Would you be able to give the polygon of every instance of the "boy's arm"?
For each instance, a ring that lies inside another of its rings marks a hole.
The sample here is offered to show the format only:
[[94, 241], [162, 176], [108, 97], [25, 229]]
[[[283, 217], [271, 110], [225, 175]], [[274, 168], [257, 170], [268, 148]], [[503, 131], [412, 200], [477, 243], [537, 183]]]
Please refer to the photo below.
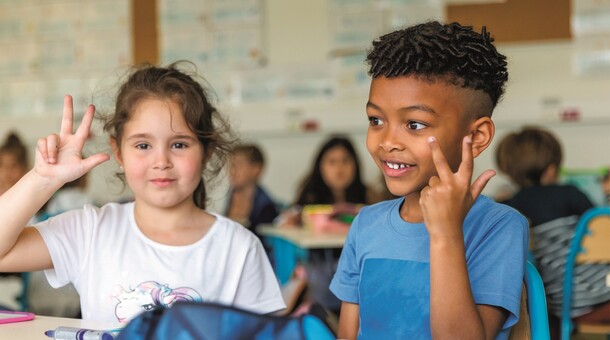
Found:
[[342, 302], [339, 321], [338, 331], [337, 335], [338, 339], [356, 339], [357, 337], [359, 326], [359, 306], [360, 305], [346, 302]]
[[502, 308], [475, 304], [470, 284], [465, 255], [465, 249], [462, 226], [468, 212], [490, 178], [494, 175], [494, 171], [486, 171], [471, 185], [473, 166], [472, 142], [471, 136], [464, 137], [462, 148], [462, 161], [457, 172], [452, 172], [436, 140], [432, 137], [429, 141], [433, 159], [438, 175], [431, 178], [428, 186], [421, 191], [420, 201], [426, 226], [430, 236], [430, 324], [433, 338], [478, 339], [494, 339], [507, 317], [507, 312]]
[[64, 100], [64, 108], [60, 134], [53, 134], [38, 140], [36, 151], [34, 167], [10, 189], [0, 197], [0, 272], [28, 271], [52, 267], [49, 253], [43, 240], [38, 231], [32, 228], [24, 228], [28, 222], [51, 196], [65, 183], [77, 179], [99, 164], [109, 159], [108, 155], [98, 154], [83, 159], [81, 155], [82, 149], [88, 136], [94, 112], [93, 106], [89, 106], [77, 131], [72, 134], [73, 122], [72, 97], [66, 96]]

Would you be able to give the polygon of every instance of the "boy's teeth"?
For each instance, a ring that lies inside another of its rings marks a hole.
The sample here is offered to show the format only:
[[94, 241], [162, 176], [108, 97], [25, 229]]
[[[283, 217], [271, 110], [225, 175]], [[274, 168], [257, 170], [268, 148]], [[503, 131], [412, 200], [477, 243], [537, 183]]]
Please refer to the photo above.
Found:
[[400, 163], [394, 163], [386, 162], [387, 166], [391, 168], [396, 170], [401, 169], [408, 167], [409, 167], [408, 165]]

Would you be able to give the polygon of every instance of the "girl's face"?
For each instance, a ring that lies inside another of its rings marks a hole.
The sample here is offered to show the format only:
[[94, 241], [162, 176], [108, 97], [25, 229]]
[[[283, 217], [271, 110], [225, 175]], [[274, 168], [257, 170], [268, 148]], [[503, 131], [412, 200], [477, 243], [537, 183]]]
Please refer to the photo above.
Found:
[[320, 169], [322, 177], [325, 183], [330, 187], [332, 191], [340, 191], [344, 190], [354, 181], [356, 172], [356, 165], [353, 158], [346, 149], [340, 146], [336, 146], [328, 150], [323, 156], [320, 165]]
[[184, 118], [180, 106], [171, 100], [149, 99], [143, 99], [135, 107], [131, 117], [124, 127], [120, 151], [115, 147], [115, 156], [123, 168], [127, 182], [134, 193], [136, 201], [155, 207], [169, 208], [184, 204], [195, 205], [192, 196], [201, 179], [203, 167], [204, 149], [194, 133], [190, 130]]
[[0, 185], [1, 189], [6, 190], [15, 184], [25, 173], [27, 169], [23, 164], [19, 163], [17, 158], [13, 153], [5, 152], [0, 155], [0, 179], [2, 182]]

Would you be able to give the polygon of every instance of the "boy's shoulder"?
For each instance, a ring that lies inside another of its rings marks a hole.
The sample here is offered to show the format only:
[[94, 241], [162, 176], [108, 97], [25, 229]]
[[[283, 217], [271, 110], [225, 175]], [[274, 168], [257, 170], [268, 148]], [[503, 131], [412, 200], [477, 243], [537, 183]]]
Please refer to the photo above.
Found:
[[473, 226], [473, 229], [479, 232], [487, 228], [493, 228], [499, 226], [509, 225], [515, 230], [521, 229], [527, 231], [528, 227], [528, 221], [522, 214], [515, 209], [503, 203], [499, 203], [488, 197], [480, 194], [468, 214], [464, 223], [465, 231], [468, 226]]

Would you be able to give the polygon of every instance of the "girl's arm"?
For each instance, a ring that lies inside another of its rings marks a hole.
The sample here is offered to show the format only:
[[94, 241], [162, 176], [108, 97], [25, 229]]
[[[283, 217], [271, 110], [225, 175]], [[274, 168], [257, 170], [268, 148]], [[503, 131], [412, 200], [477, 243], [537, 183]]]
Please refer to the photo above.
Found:
[[28, 222], [50, 197], [64, 184], [80, 177], [99, 164], [109, 159], [107, 154], [96, 154], [84, 159], [80, 156], [89, 132], [95, 108], [90, 104], [78, 129], [73, 134], [73, 116], [72, 99], [69, 95], [64, 98], [64, 106], [60, 134], [52, 134], [47, 137], [38, 140], [35, 156], [35, 166], [10, 189], [0, 197], [0, 272], [28, 271], [52, 267], [50, 256], [43, 240], [39, 233], [33, 228], [24, 228]]
[[338, 339], [356, 339], [358, 334], [359, 326], [359, 306], [360, 305], [346, 302], [342, 302], [338, 329], [338, 333], [337, 335]]
[[494, 339], [509, 314], [503, 308], [475, 304], [470, 284], [466, 262], [462, 225], [468, 212], [490, 178], [494, 175], [494, 171], [486, 171], [470, 185], [473, 169], [473, 156], [471, 135], [464, 138], [462, 148], [462, 162], [457, 172], [453, 173], [446, 160], [438, 143], [433, 138], [429, 139], [432, 156], [438, 175], [431, 178], [427, 187], [421, 191], [420, 200], [425, 223], [430, 236], [430, 323], [433, 338], [478, 339]]

